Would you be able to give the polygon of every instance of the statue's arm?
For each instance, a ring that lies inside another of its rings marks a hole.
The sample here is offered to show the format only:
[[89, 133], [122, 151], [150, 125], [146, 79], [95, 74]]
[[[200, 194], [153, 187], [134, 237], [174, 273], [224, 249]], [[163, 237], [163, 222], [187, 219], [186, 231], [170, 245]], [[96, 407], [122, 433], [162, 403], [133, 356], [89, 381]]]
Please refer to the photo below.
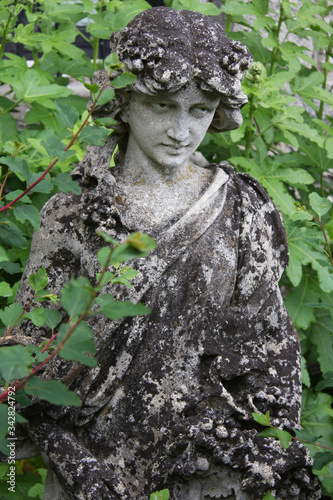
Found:
[[239, 268], [234, 300], [239, 310], [243, 312], [248, 328], [253, 328], [253, 339], [261, 349], [267, 360], [267, 367], [258, 376], [257, 384], [265, 390], [257, 390], [253, 398], [253, 411], [263, 412], [270, 410], [272, 416], [278, 418], [280, 425], [284, 424], [289, 428], [299, 424], [301, 401], [301, 386], [300, 347], [297, 333], [284, 305], [279, 286], [279, 280], [289, 261], [286, 235], [281, 218], [277, 208], [258, 182], [246, 175], [242, 175], [239, 180], [243, 202], [240, 235]]
[[[72, 499], [103, 500], [126, 500], [130, 498], [127, 494], [125, 488], [107, 464], [102, 460], [98, 460], [84, 447], [78, 443], [74, 431], [56, 421], [45, 416], [40, 419], [38, 418], [31, 419], [27, 425], [27, 432], [33, 441], [47, 457], [48, 464], [55, 473], [60, 484], [64, 491], [70, 494]], [[45, 498], [51, 498], [54, 491], [45, 491]]]

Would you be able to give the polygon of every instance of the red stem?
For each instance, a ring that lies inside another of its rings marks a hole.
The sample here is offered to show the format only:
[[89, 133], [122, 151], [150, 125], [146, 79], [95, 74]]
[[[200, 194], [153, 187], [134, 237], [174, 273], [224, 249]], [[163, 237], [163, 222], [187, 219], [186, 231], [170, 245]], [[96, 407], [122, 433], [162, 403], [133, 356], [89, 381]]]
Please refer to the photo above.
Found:
[[[22, 193], [15, 199], [4, 207], [0, 208], [0, 213], [8, 209], [18, 201], [24, 196], [36, 185], [44, 179], [46, 175], [51, 169], [58, 161], [58, 158], [55, 158], [49, 165], [43, 174], [32, 184]], [[108, 79], [107, 77], [105, 81], [101, 87], [99, 92], [90, 110], [88, 115], [84, 121], [81, 125], [77, 133], [73, 135], [69, 143], [64, 149], [63, 151], [67, 151], [74, 143], [77, 137], [82, 130], [86, 125], [97, 104], [99, 98], [107, 83]]]

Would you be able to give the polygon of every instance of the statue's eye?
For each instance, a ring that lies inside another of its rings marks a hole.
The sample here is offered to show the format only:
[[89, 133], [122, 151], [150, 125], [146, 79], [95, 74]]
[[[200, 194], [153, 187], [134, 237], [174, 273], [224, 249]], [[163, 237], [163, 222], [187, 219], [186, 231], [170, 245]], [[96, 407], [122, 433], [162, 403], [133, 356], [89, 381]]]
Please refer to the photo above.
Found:
[[168, 104], [164, 103], [160, 103], [156, 102], [157, 103], [151, 103], [152, 107], [157, 110], [160, 111], [164, 111], [168, 109]]
[[191, 111], [194, 116], [202, 117], [213, 110], [208, 107], [209, 106], [203, 105], [196, 105], [191, 108]]

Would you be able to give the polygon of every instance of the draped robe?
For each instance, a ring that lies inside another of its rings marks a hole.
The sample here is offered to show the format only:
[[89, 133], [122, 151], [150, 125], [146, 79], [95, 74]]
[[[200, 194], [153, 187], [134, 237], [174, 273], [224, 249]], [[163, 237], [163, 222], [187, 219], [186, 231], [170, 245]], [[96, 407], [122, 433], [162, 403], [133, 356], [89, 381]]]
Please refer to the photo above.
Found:
[[[247, 500], [262, 498], [267, 490], [275, 491], [278, 498], [320, 498], [306, 450], [294, 440], [285, 451], [276, 439], [259, 437], [262, 428], [253, 419], [252, 412], [269, 413], [273, 424], [290, 431], [299, 425], [301, 392], [299, 340], [282, 301], [277, 281], [288, 262], [286, 237], [278, 211], [260, 184], [249, 175], [236, 173], [229, 164], [208, 166], [215, 171], [214, 179], [201, 198], [177, 220], [154, 235], [158, 247], [148, 257], [129, 263], [139, 271], [131, 289], [119, 286], [108, 290], [119, 299], [145, 303], [152, 310], [148, 316], [111, 321], [100, 315], [89, 320], [96, 337], [98, 364], [94, 369], [57, 358], [46, 367], [42, 378], [57, 378], [65, 383], [81, 397], [83, 408], [57, 407], [38, 401], [23, 411], [29, 420], [25, 430], [51, 466], [44, 499], [147, 499], [152, 491], [169, 487], [172, 499], [232, 498]], [[74, 173], [82, 187], [82, 195], [58, 193], [43, 207], [40, 233], [33, 237], [31, 255], [17, 296], [24, 305], [31, 295], [27, 277], [41, 266], [47, 268], [50, 292], [59, 293], [62, 283], [68, 283], [71, 276], [86, 276], [94, 282], [96, 272], [101, 271], [95, 254], [103, 244], [95, 230], [103, 230], [123, 241], [134, 228], [126, 228], [122, 221], [122, 207], [117, 203], [116, 184], [108, 168], [112, 139], [102, 148], [90, 148], [84, 160]], [[37, 344], [41, 330], [37, 334], [26, 324], [17, 337], [33, 335]]]

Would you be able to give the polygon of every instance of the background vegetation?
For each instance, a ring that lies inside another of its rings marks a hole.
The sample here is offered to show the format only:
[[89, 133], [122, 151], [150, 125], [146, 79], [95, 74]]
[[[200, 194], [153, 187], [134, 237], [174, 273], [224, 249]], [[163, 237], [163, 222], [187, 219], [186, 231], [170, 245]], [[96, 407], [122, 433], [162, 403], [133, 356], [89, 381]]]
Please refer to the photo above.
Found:
[[[314, 472], [319, 475], [325, 497], [333, 498], [333, 420], [332, 401], [333, 367], [333, 263], [330, 245], [333, 238], [332, 184], [333, 150], [332, 73], [333, 22], [328, 18], [333, 3], [326, 0], [305, 0], [295, 3], [288, 0], [276, 0], [273, 11], [266, 0], [226, 0], [219, 9], [211, 3], [200, 4], [198, 0], [166, 0], [166, 4], [176, 9], [200, 10], [211, 15], [225, 15], [226, 28], [230, 37], [241, 41], [249, 47], [255, 62], [245, 78], [244, 89], [250, 100], [243, 110], [244, 122], [240, 129], [222, 134], [208, 134], [200, 148], [209, 161], [229, 160], [237, 169], [250, 173], [261, 182], [282, 212], [289, 240], [290, 264], [281, 282], [287, 308], [300, 335], [303, 355], [303, 394], [302, 431], [296, 433], [297, 438], [326, 447], [308, 445], [314, 460]], [[12, 326], [26, 317], [38, 327], [45, 325], [55, 332], [60, 319], [45, 312], [40, 300], [57, 300], [46, 292], [47, 277], [43, 271], [30, 279], [36, 297], [29, 310], [23, 310], [14, 301], [20, 277], [28, 257], [32, 231], [40, 229], [39, 209], [58, 190], [80, 192], [78, 185], [70, 179], [70, 171], [83, 157], [87, 143], [101, 145], [110, 131], [106, 122], [93, 125], [86, 110], [86, 100], [72, 93], [68, 86], [69, 80], [81, 80], [96, 98], [99, 90], [90, 83], [94, 70], [105, 66], [110, 71], [118, 65], [112, 57], [100, 62], [98, 51], [100, 40], [108, 40], [111, 32], [124, 26], [140, 11], [151, 6], [143, 0], [100, 0], [96, 3], [86, 0], [70, 3], [63, 0], [0, 0], [0, 81], [1, 85], [0, 110], [0, 305], [1, 334], [9, 339]], [[103, 271], [99, 289], [79, 280], [71, 284], [70, 294], [64, 292], [61, 299], [73, 322], [61, 334], [63, 339], [70, 329], [75, 331], [100, 293], [105, 280], [120, 281], [128, 285], [133, 274], [128, 267], [118, 267], [120, 261], [146, 253], [152, 246], [151, 241], [134, 239], [115, 251], [110, 240], [100, 260]], [[0, 371], [3, 386], [31, 376], [31, 371], [51, 353], [11, 345], [0, 350]], [[42, 498], [45, 467], [40, 459], [17, 462], [17, 485], [15, 499]], [[80, 346], [74, 336], [69, 355], [59, 341], [55, 348], [65, 357], [78, 356], [86, 363], [93, 363], [92, 332], [85, 331], [86, 344]], [[38, 395], [57, 404], [77, 403], [69, 391], [65, 392], [59, 387], [54, 401], [54, 391], [40, 386], [30, 378], [25, 392]], [[7, 464], [0, 465], [0, 498], [8, 498], [6, 478]], [[31, 52], [31, 61], [7, 51], [10, 42]], [[83, 36], [92, 48], [92, 61], [75, 44], [75, 39]], [[5, 437], [7, 429], [7, 405], [0, 405], [0, 434]], [[28, 108], [22, 124], [14, 118], [21, 106]], [[83, 19], [91, 21], [83, 35], [76, 23]], [[112, 275], [107, 274], [106, 267], [111, 261], [119, 268]], [[81, 309], [67, 298], [80, 296]], [[109, 302], [100, 304], [113, 320]], [[101, 94], [100, 99], [109, 100], [113, 90]], [[132, 79], [129, 74], [118, 86], [126, 85]], [[24, 393], [17, 390], [18, 399], [24, 405]], [[86, 122], [86, 126], [77, 138], [81, 124]], [[140, 308], [131, 313], [146, 313]], [[123, 315], [129, 314], [128, 305]]]

